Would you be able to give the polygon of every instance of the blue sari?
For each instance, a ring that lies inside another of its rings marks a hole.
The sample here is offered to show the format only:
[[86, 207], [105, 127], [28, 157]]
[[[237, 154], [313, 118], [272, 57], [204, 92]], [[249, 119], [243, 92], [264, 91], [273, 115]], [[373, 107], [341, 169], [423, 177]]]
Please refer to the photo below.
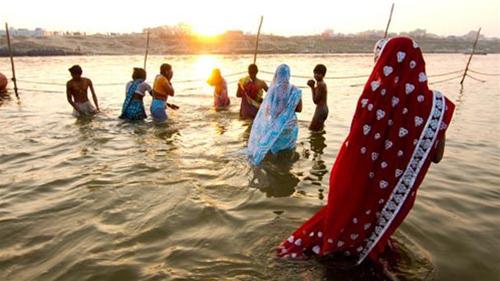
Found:
[[273, 81], [252, 125], [247, 152], [251, 162], [255, 165], [259, 165], [268, 152], [275, 153], [280, 151], [292, 149], [296, 146], [298, 131], [297, 119], [295, 111], [301, 99], [301, 90], [290, 84], [290, 68], [283, 64], [277, 68]]
[[143, 120], [147, 117], [142, 99], [140, 100], [132, 99], [135, 93], [140, 84], [145, 81], [141, 79], [133, 80], [127, 90], [127, 91], [124, 103], [123, 103], [121, 115], [118, 117], [122, 119], [135, 120]]

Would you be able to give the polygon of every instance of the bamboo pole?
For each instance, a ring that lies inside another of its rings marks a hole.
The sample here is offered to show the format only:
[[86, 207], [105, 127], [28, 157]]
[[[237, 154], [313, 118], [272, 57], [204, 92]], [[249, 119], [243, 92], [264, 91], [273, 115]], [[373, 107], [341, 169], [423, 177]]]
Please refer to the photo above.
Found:
[[257, 56], [259, 40], [261, 28], [263, 21], [263, 16], [261, 16], [260, 21], [259, 27], [258, 30], [256, 39], [256, 43], [255, 47], [253, 63], [254, 63], [255, 65]]
[[19, 99], [17, 84], [15, 72], [15, 67], [13, 57], [12, 49], [10, 40], [10, 36], [9, 32], [8, 23], [6, 22], [5, 24], [7, 41], [8, 45], [10, 58], [12, 71], [12, 76], [13, 74], [12, 80], [14, 83], [14, 91], [17, 98]]
[[463, 84], [464, 81], [466, 76], [467, 76], [468, 69], [472, 58], [474, 54], [475, 50], [479, 37], [481, 30], [481, 28], [479, 28], [479, 30], [477, 32], [476, 38], [474, 42], [470, 56], [466, 65], [466, 66], [461, 82], [460, 80], [460, 84]]
[[150, 35], [150, 31], [148, 27], [147, 34], [147, 38], [145, 54], [144, 61], [144, 70], [146, 70], [147, 61], [149, 49]]
[[393, 3], [391, 7], [390, 15], [387, 23], [384, 35], [384, 38], [387, 38], [388, 34], [389, 27], [391, 22], [394, 8], [395, 4]]

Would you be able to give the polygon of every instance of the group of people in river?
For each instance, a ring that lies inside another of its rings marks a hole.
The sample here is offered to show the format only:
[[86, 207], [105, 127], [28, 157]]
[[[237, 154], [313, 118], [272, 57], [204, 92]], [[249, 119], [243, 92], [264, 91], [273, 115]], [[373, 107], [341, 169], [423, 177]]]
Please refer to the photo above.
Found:
[[[367, 257], [378, 264], [383, 264], [383, 256], [393, 245], [389, 239], [407, 215], [414, 204], [417, 191], [431, 163], [438, 163], [443, 157], [445, 142], [445, 132], [452, 118], [455, 105], [440, 93], [429, 89], [422, 52], [417, 43], [410, 38], [403, 36], [377, 42], [375, 49], [375, 64], [359, 98], [349, 132], [341, 146], [331, 170], [327, 204], [282, 242], [277, 249], [278, 256], [295, 259], [311, 257], [342, 257], [355, 265], [364, 261]], [[258, 68], [253, 64], [248, 67], [248, 76], [239, 80], [236, 96], [241, 98], [240, 117], [253, 119], [247, 151], [250, 161], [258, 166], [268, 155], [295, 148], [299, 128], [296, 113], [302, 111], [302, 90], [290, 83], [291, 69], [287, 64], [279, 65], [269, 86], [264, 81], [257, 78]], [[142, 100], [146, 92], [152, 93], [151, 114], [154, 120], [164, 121], [167, 117], [165, 110], [168, 96], [175, 96], [171, 81], [173, 73], [171, 65], [163, 64], [152, 88], [145, 82], [146, 76], [144, 69], [135, 68], [132, 77], [126, 88], [126, 94], [120, 118], [136, 120], [146, 118]], [[99, 108], [91, 80], [81, 77], [81, 68], [76, 66], [69, 69], [73, 77], [67, 84], [68, 99], [76, 115], [97, 112]], [[314, 79], [308, 82], [316, 109], [309, 128], [313, 130], [322, 130], [328, 115], [327, 96], [327, 86], [323, 80], [326, 73], [325, 65], [319, 65], [314, 68]], [[207, 82], [214, 87], [214, 106], [217, 110], [227, 108], [230, 104], [227, 91], [227, 83], [216, 68]], [[87, 87], [91, 90], [96, 108], [91, 106], [86, 96]]]
[[[143, 68], [133, 68], [132, 80], [126, 84], [125, 97], [119, 118], [129, 120], [142, 120], [147, 118], [143, 100], [147, 92], [153, 97], [150, 110], [154, 122], [165, 122], [168, 118], [166, 108], [178, 109], [178, 106], [167, 102], [168, 96], [174, 96], [175, 91], [172, 85], [173, 70], [171, 64], [163, 63], [160, 68], [160, 73], [156, 76], [152, 88], [146, 81], [147, 74]], [[72, 77], [67, 83], [66, 91], [68, 102], [73, 108], [73, 115], [77, 117], [94, 114], [100, 111], [96, 94], [91, 80], [82, 76], [82, 68], [77, 64], [68, 69]], [[258, 66], [252, 63], [248, 68], [248, 76], [241, 78], [238, 82], [236, 96], [241, 99], [240, 114], [241, 119], [255, 119], [264, 99], [264, 91], [268, 92], [269, 88], [266, 82], [257, 78]], [[309, 128], [314, 131], [321, 131], [328, 116], [327, 95], [327, 87], [323, 80], [327, 70], [322, 63], [315, 67], [313, 72], [315, 80], [309, 80], [308, 84], [312, 92], [312, 100], [317, 106]], [[219, 111], [227, 109], [230, 105], [230, 99], [228, 94], [227, 83], [221, 73], [220, 69], [214, 68], [207, 82], [210, 86], [214, 87], [214, 110]], [[93, 106], [87, 96], [88, 89], [91, 93], [94, 104]], [[297, 112], [301, 111], [302, 102], [297, 108]]]

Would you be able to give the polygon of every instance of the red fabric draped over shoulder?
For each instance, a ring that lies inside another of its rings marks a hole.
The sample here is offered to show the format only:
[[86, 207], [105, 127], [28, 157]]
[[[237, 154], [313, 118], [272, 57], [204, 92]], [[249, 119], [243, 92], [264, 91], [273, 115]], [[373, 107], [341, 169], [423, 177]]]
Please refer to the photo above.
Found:
[[340, 253], [355, 258], [359, 264], [368, 256], [376, 260], [379, 253], [384, 250], [388, 239], [402, 222], [414, 204], [416, 192], [426, 173], [438, 143], [444, 137], [444, 133], [452, 117], [454, 105], [438, 92], [429, 90], [425, 69], [425, 64], [420, 47], [410, 38], [399, 37], [388, 40], [379, 57], [359, 99], [349, 134], [341, 147], [331, 171], [329, 192], [327, 205], [322, 208], [280, 245], [278, 255], [293, 258], [302, 258], [313, 255], [321, 256], [332, 253]]

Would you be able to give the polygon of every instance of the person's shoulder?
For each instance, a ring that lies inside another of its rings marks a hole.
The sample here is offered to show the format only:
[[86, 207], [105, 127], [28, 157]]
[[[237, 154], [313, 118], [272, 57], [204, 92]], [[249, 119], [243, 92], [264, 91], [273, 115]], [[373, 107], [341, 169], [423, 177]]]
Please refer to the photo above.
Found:
[[318, 87], [320, 87], [324, 89], [327, 89], [327, 83], [326, 85], [325, 81], [321, 81], [317, 83]]
[[71, 79], [67, 81], [66, 85], [68, 86], [72, 85], [74, 81], [72, 80], [74, 79]]
[[86, 77], [83, 77], [83, 80], [88, 84], [92, 84], [92, 80]]

